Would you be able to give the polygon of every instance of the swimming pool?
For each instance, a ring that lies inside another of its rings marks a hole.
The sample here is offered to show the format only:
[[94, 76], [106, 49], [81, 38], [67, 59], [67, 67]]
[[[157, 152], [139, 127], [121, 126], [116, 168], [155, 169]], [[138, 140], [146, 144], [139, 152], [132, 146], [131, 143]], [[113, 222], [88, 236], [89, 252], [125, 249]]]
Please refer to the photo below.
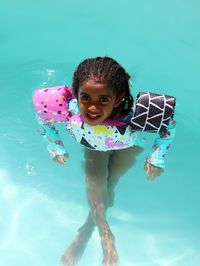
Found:
[[[90, 0], [72, 2], [59, 0], [55, 3], [47, 1], [40, 2], [20, 0], [16, 2], [2, 1], [0, 15], [0, 47], [1, 123], [0, 132], [1, 138], [0, 185], [0, 263], [5, 266], [19, 266], [23, 265], [36, 266], [60, 266], [60, 257], [72, 240], [87, 214], [88, 209], [85, 197], [85, 187], [81, 165], [82, 157], [82, 148], [66, 134], [64, 127], [58, 127], [70, 153], [70, 159], [65, 167], [52, 163], [48, 156], [45, 143], [37, 132], [37, 124], [34, 118], [31, 96], [34, 90], [40, 87], [61, 84], [70, 84], [73, 72], [78, 63], [85, 58], [100, 55], [109, 55], [119, 61], [133, 77], [133, 95], [142, 90], [165, 93], [177, 96], [177, 136], [168, 156], [166, 172], [154, 183], [146, 182], [143, 167], [145, 156], [149, 151], [154, 135], [150, 136], [145, 152], [141, 155], [137, 163], [121, 180], [116, 192], [116, 200], [115, 207], [109, 211], [109, 221], [115, 235], [122, 266], [200, 266], [200, 217], [199, 213], [200, 191], [198, 151], [200, 147], [200, 113], [198, 103], [200, 78], [199, 73], [200, 56], [199, 51], [200, 44], [199, 31], [199, 2], [195, 0], [189, 1], [174, 0], [164, 1], [127, 0], [94, 2]], [[81, 266], [101, 266], [101, 251], [98, 234], [95, 232], [79, 264]]]

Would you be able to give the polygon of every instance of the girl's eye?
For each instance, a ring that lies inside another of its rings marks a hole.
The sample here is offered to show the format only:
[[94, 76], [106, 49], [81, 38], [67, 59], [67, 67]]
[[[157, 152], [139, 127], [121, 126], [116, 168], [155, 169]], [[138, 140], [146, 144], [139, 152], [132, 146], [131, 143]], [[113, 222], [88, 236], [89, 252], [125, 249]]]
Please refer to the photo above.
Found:
[[81, 97], [81, 101], [84, 101], [85, 102], [90, 100], [90, 97], [86, 95], [82, 95]]
[[102, 97], [99, 99], [100, 103], [108, 103], [109, 99], [106, 97]]

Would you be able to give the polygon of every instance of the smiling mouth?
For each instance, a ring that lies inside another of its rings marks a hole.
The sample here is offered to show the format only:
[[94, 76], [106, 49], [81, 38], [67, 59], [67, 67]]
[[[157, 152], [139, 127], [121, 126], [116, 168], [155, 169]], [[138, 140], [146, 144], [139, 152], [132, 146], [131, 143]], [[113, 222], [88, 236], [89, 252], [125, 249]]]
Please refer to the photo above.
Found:
[[93, 120], [100, 118], [101, 115], [99, 114], [94, 114], [86, 113], [87, 117], [88, 117]]

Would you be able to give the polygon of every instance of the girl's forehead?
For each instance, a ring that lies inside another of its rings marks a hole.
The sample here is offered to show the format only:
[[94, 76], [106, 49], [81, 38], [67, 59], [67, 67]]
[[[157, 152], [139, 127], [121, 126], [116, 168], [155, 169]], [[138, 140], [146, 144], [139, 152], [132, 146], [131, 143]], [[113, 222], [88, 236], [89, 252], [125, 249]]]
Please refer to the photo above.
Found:
[[113, 92], [112, 91], [106, 83], [102, 83], [92, 80], [86, 80], [88, 81], [83, 81], [80, 86], [79, 90], [80, 94], [81, 92], [90, 93], [99, 93], [104, 94], [113, 95]]

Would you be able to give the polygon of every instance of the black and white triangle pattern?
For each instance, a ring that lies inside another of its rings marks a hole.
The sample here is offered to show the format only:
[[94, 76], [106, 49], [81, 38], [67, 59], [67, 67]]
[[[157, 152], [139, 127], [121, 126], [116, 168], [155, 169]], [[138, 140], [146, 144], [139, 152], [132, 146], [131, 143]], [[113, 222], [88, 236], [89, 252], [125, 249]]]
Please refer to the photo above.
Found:
[[165, 131], [169, 123], [171, 117], [173, 117], [175, 105], [175, 97], [162, 94], [158, 94], [147, 92], [140, 92], [137, 97], [136, 106], [134, 114], [132, 118], [131, 119], [131, 128], [134, 130], [154, 132], [161, 132]]

